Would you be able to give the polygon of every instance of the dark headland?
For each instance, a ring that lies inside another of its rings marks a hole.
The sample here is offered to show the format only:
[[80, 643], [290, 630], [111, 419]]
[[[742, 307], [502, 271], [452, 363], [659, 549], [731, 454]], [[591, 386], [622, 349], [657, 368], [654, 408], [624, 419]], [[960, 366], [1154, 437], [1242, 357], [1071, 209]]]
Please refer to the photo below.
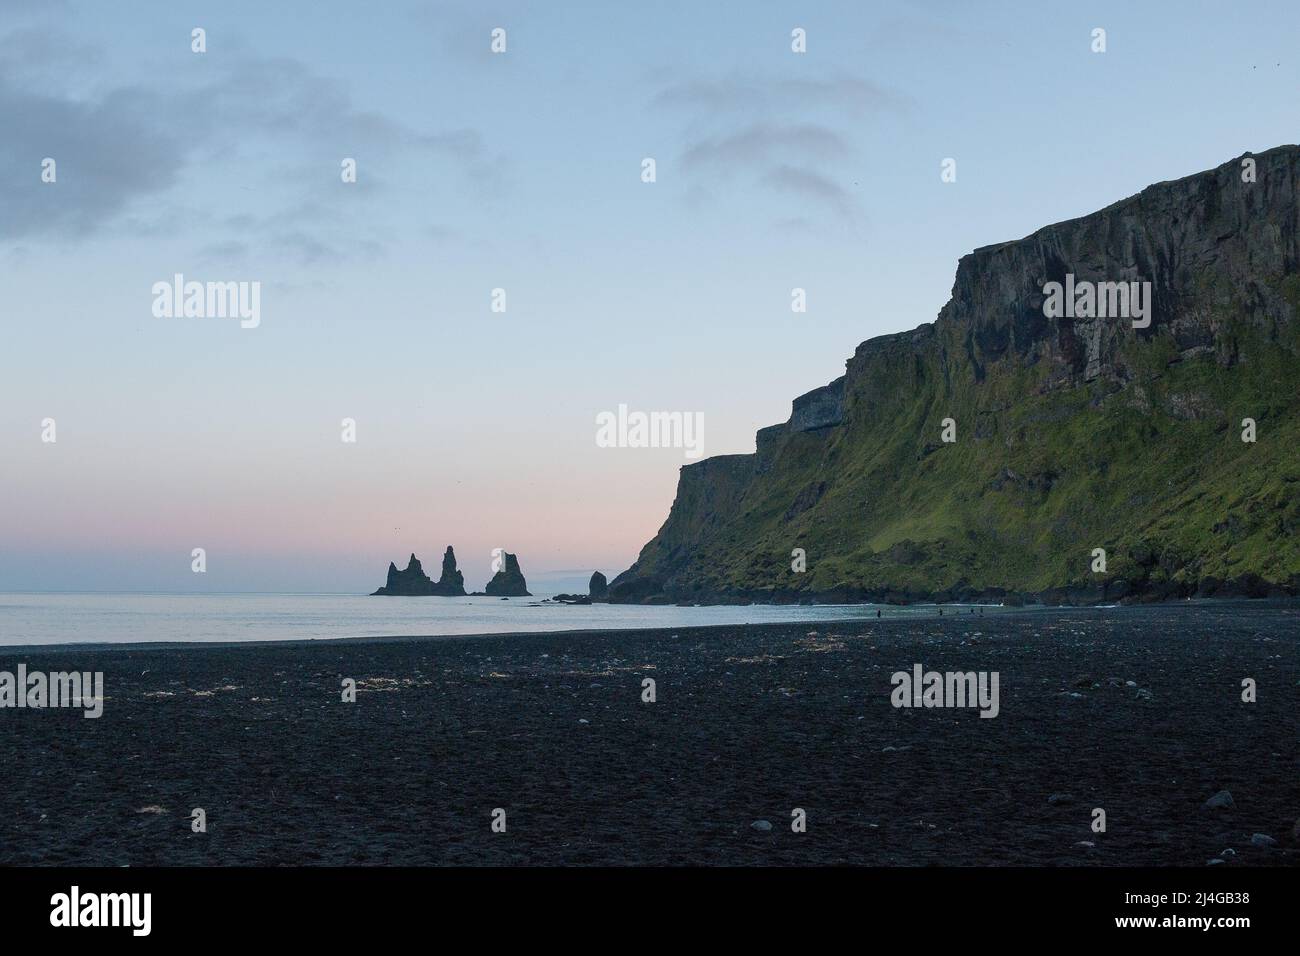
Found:
[[[1232, 867], [1300, 864], [1300, 707], [1300, 607], [1273, 601], [1043, 610], [816, 625], [735, 626], [671, 630], [205, 646], [4, 649], [34, 670], [103, 670], [107, 695], [101, 718], [87, 721], [78, 710], [7, 710], [0, 722], [0, 865], [565, 864], [1183, 865]], [[895, 709], [889, 676], [918, 664], [938, 671], [1000, 671], [1000, 710], [995, 720], [961, 709]], [[1245, 676], [1258, 682], [1258, 702], [1241, 701]], [[190, 829], [195, 807], [206, 810], [207, 833]], [[355, 704], [340, 700], [343, 679], [356, 680]], [[507, 833], [490, 830], [495, 808], [507, 813]], [[806, 811], [806, 833], [790, 829], [795, 807]], [[1092, 832], [1095, 807], [1107, 812], [1106, 832]], [[1221, 790], [1231, 793], [1231, 806], [1204, 807]], [[645, 679], [655, 681], [655, 702], [645, 702]]]
[[[668, 518], [630, 568], [610, 583], [611, 600], [624, 603], [974, 600], [1061, 603], [1105, 603], [1200, 597], [1261, 597], [1300, 594], [1300, 147], [1285, 146], [1236, 158], [1212, 170], [1153, 186], [1090, 215], [1045, 227], [1025, 238], [979, 248], [959, 261], [950, 299], [933, 323], [861, 343], [839, 378], [794, 400], [789, 420], [758, 431], [754, 454], [724, 455], [685, 465]], [[1146, 327], [1122, 317], [1046, 317], [1047, 283], [1073, 288], [1150, 282]]]

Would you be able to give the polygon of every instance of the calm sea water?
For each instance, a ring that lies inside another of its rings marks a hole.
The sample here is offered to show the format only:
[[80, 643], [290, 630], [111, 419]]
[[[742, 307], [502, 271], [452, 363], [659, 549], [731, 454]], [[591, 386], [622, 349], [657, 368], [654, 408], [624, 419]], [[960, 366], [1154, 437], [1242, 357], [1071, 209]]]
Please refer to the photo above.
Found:
[[[540, 605], [536, 599], [450, 598], [391, 598], [326, 594], [225, 594], [33, 593], [0, 593], [0, 646], [38, 644], [160, 642], [211, 642], [320, 639], [359, 637], [486, 634], [584, 629], [617, 629], [849, 619], [876, 617], [876, 608], [864, 605], [704, 607], [692, 608], [613, 605], [570, 606]], [[885, 607], [882, 613], [892, 616], [936, 614], [932, 607]]]

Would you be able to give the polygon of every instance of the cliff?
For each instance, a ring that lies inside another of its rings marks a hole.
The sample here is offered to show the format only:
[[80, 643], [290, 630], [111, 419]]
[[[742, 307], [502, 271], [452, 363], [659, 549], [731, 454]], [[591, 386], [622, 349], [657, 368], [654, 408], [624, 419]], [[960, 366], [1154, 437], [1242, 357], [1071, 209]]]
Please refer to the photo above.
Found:
[[[684, 466], [668, 519], [632, 565], [609, 585], [612, 601], [1023, 599], [1105, 601], [1208, 595], [1257, 595], [1300, 592], [1300, 245], [1300, 148], [1287, 146], [1231, 161], [1211, 171], [1156, 185], [1096, 213], [1041, 229], [1024, 239], [983, 247], [959, 260], [951, 298], [933, 323], [861, 343], [837, 380], [794, 400], [789, 421], [758, 431], [755, 454], [718, 457]], [[1072, 288], [1090, 283], [1149, 283], [1148, 318], [1060, 314], [1048, 301], [1053, 281]], [[1244, 158], [1255, 160], [1254, 182], [1243, 180]], [[1254, 420], [1255, 442], [1243, 441], [1244, 419]]]

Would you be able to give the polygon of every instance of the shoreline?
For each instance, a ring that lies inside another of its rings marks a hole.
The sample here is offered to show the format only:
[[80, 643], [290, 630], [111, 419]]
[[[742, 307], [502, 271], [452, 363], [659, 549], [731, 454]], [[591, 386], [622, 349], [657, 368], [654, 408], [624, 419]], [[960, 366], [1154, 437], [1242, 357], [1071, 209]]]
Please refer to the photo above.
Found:
[[[48, 644], [0, 645], [0, 655], [17, 650], [56, 651], [60, 650], [165, 649], [179, 650], [209, 648], [217, 649], [301, 646], [332, 646], [371, 643], [420, 642], [463, 640], [541, 638], [570, 636], [668, 633], [677, 634], [689, 632], [740, 628], [763, 629], [810, 626], [824, 627], [905, 620], [929, 620], [930, 616], [911, 615], [907, 617], [812, 619], [793, 621], [762, 622], [750, 624], [699, 624], [670, 627], [659, 626], [570, 628], [544, 631], [509, 631], [466, 634], [374, 635], [326, 638], [300, 638], [242, 641], [196, 641], [88, 642]], [[999, 609], [999, 613], [1013, 613], [1040, 610], [1032, 608]]]
[[[1300, 608], [1300, 598], [1263, 598], [1191, 598], [1132, 604], [1051, 605], [1043, 604], [1012, 605], [970, 604], [908, 604], [907, 608], [934, 608], [936, 613], [783, 621], [761, 622], [749, 624], [720, 623], [659, 626], [563, 628], [540, 631], [497, 631], [480, 633], [397, 635], [369, 635], [316, 638], [294, 638], [236, 641], [146, 641], [124, 642], [84, 641], [37, 644], [0, 644], [0, 657], [19, 652], [54, 652], [163, 649], [178, 650], [205, 648], [219, 649], [294, 646], [304, 647], [411, 641], [425, 642], [434, 641], [576, 636], [585, 634], [668, 633], [744, 628], [763, 629], [810, 626], [835, 627], [857, 624], [909, 621], [962, 620], [962, 615], [940, 613], [949, 608], [986, 609], [991, 613], [964, 615], [982, 621], [1010, 615], [1036, 614], [1054, 611], [1102, 612], [1179, 607], [1243, 607], [1267, 609]], [[876, 608], [882, 611], [901, 606], [864, 603], [815, 605], [842, 608], [855, 607]]]
[[1283, 582], [1248, 574], [1232, 579], [1205, 578], [1190, 582], [1133, 582], [1119, 578], [1092, 584], [1065, 584], [1034, 591], [994, 587], [976, 588], [961, 584], [934, 591], [918, 591], [893, 587], [864, 588], [847, 586], [816, 592], [779, 588], [702, 591], [692, 594], [676, 588], [664, 589], [655, 578], [628, 577], [631, 568], [611, 581], [609, 603], [632, 605], [720, 606], [759, 603], [775, 605], [870, 604], [881, 606], [913, 606], [919, 604], [983, 604], [988, 605], [1069, 607], [1107, 604], [1128, 605], [1155, 604], [1186, 600], [1273, 600], [1300, 599], [1300, 573]]

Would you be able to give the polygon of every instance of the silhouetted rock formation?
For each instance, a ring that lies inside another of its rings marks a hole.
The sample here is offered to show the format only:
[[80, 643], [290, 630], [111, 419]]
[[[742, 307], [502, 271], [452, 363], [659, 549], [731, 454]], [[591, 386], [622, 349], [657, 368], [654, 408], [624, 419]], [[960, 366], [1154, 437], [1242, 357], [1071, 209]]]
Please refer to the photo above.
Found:
[[432, 594], [433, 583], [424, 572], [420, 560], [412, 552], [406, 569], [399, 571], [395, 565], [390, 562], [386, 584], [371, 595], [427, 595]]
[[564, 593], [555, 595], [552, 600], [559, 603], [589, 605], [595, 601], [606, 601], [608, 597], [608, 587], [606, 577], [598, 571], [593, 573], [589, 585], [589, 594], [585, 595]]
[[532, 596], [526, 587], [526, 581], [521, 572], [516, 555], [509, 553], [504, 553], [505, 563], [504, 569], [496, 573], [486, 587], [485, 591], [486, 595], [503, 597]]
[[578, 605], [589, 605], [593, 602], [589, 596], [576, 594], [561, 593], [554, 596], [552, 600], [558, 603]]
[[465, 596], [462, 573], [457, 570], [453, 549], [449, 545], [444, 554], [441, 579], [435, 583], [426, 575], [418, 558], [412, 552], [406, 569], [400, 571], [390, 562], [386, 585], [373, 592], [372, 596]]
[[435, 587], [434, 594], [445, 596], [465, 596], [466, 592], [463, 584], [463, 574], [458, 570], [453, 548], [449, 545], [444, 553], [441, 576]]

